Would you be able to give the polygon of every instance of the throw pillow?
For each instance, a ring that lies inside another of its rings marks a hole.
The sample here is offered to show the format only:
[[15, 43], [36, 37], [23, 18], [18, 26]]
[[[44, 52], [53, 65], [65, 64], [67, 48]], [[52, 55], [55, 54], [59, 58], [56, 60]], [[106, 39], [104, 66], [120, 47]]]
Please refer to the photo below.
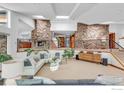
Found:
[[32, 65], [29, 59], [28, 58], [24, 60], [24, 66], [32, 66]]
[[48, 54], [46, 52], [44, 55], [44, 59], [48, 59]]
[[37, 63], [40, 59], [38, 57], [33, 57], [33, 58]]
[[40, 54], [40, 59], [44, 59], [44, 54]]
[[33, 67], [35, 67], [37, 63], [33, 58], [32, 56], [29, 60], [30, 60]]
[[59, 59], [60, 59], [60, 53], [58, 51], [56, 54], [55, 52], [55, 57]]

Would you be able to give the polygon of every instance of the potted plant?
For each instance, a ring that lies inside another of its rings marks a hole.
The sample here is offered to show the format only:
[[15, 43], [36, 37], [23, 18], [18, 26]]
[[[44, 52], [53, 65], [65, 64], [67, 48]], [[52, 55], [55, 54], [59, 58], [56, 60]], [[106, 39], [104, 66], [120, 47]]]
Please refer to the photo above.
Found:
[[50, 70], [53, 71], [57, 70], [59, 68], [59, 64], [56, 60], [58, 59], [55, 57], [54, 57], [49, 60], [50, 66]]
[[70, 49], [65, 49], [64, 51], [63, 58], [65, 58], [66, 59], [66, 63], [67, 63], [67, 59], [68, 59], [72, 58], [74, 55], [74, 49], [68, 48]]
[[0, 53], [0, 71], [2, 67], [2, 63], [9, 60], [10, 60], [14, 59], [9, 55], [5, 53]]
[[[33, 48], [29, 48], [24, 51], [27, 52], [27, 57], [30, 56], [34, 51], [34, 54], [38, 54], [40, 52], [36, 50], [31, 49]], [[46, 49], [44, 49], [40, 51], [46, 51], [48, 53], [50, 52]]]
[[25, 50], [27, 52], [27, 56], [30, 56], [31, 54], [34, 50], [31, 48], [29, 48]]
[[50, 66], [54, 66], [57, 65], [56, 59], [58, 58], [54, 57], [49, 60]]

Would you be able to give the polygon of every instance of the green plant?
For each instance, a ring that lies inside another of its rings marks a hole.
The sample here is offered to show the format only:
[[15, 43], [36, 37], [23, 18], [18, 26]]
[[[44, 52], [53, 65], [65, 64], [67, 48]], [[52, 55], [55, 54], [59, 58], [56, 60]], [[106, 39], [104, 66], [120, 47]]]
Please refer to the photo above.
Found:
[[[38, 50], [34, 50], [31, 48], [29, 48], [24, 51], [27, 52], [27, 56], [30, 56], [33, 52], [36, 56], [39, 52]], [[46, 49], [41, 50], [39, 51], [46, 51], [48, 53], [50, 52]]]
[[34, 53], [36, 56], [39, 52], [40, 51], [34, 51]]
[[66, 58], [70, 58], [74, 56], [74, 49], [68, 48], [70, 49], [65, 49], [64, 52], [63, 57]]
[[60, 38], [58, 37], [55, 38], [59, 41], [60, 41]]
[[48, 53], [50, 52], [46, 49], [42, 50], [45, 51]]
[[0, 55], [0, 63], [10, 60], [14, 59], [10, 56], [10, 55], [2, 53]]
[[25, 50], [27, 52], [27, 56], [30, 56], [31, 54], [34, 50], [30, 48], [29, 48]]
[[54, 57], [50, 59], [49, 62], [50, 63], [56, 63], [57, 58], [55, 57]]
[[72, 36], [76, 33], [73, 32], [69, 35]]

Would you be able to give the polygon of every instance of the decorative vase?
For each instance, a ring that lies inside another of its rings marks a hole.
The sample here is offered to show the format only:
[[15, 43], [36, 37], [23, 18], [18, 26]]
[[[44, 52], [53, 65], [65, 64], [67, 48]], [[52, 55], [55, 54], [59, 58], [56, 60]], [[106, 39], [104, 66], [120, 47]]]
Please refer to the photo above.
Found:
[[50, 63], [50, 67], [56, 66], [58, 64], [54, 63]]
[[50, 66], [50, 71], [54, 71], [58, 70], [59, 66], [58, 63], [54, 62], [55, 63], [51, 63]]

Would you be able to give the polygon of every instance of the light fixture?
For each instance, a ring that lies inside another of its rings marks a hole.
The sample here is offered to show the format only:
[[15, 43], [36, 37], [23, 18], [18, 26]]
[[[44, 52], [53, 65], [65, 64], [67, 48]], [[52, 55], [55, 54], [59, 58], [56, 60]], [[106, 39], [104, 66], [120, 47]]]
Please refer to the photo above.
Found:
[[69, 19], [69, 16], [56, 16], [56, 19]]
[[38, 19], [45, 19], [45, 17], [40, 15], [34, 15], [33, 18]]
[[100, 23], [102, 24], [112, 24], [116, 22], [113, 21], [107, 21], [105, 22]]

